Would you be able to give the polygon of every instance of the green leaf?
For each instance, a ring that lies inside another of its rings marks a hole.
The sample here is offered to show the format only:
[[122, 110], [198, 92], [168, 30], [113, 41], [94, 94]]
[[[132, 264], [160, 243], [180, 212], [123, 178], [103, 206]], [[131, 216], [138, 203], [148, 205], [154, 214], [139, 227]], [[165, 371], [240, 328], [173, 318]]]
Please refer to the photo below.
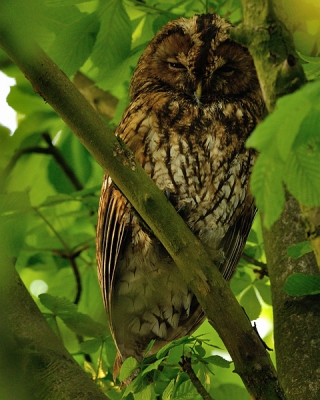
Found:
[[287, 257], [291, 257], [295, 259], [302, 257], [303, 255], [313, 251], [312, 245], [311, 245], [310, 241], [306, 241], [290, 246], [287, 250]]
[[175, 347], [184, 344], [186, 344], [194, 342], [194, 338], [186, 336], [183, 337], [177, 340], [175, 340], [169, 343], [163, 347], [158, 351], [156, 355], [157, 359], [165, 357], [170, 350]]
[[283, 178], [288, 189], [295, 198], [300, 202], [308, 206], [320, 206], [320, 148], [312, 147], [308, 145], [302, 145], [294, 152], [293, 152], [287, 164]]
[[65, 324], [74, 332], [81, 335], [90, 337], [94, 337], [98, 338], [103, 339], [107, 336], [107, 327], [95, 321], [89, 316], [85, 314], [81, 313], [77, 311], [77, 306], [65, 298], [57, 297], [47, 294], [41, 294], [39, 298], [42, 304], [51, 311], [55, 315], [62, 319]]
[[290, 153], [292, 145], [299, 131], [300, 124], [308, 113], [308, 108], [305, 103], [305, 96], [297, 91], [298, 94], [284, 96], [278, 100], [276, 110], [271, 114], [260, 124], [256, 128], [247, 141], [247, 147], [253, 147], [261, 151], [261, 152], [272, 149], [273, 155], [279, 157], [281, 161], [286, 161]]
[[99, 25], [99, 23], [96, 12], [91, 14], [83, 14], [80, 19], [62, 29], [48, 51], [49, 54], [61, 69], [69, 76], [74, 74], [84, 63], [90, 55], [94, 45]]
[[297, 273], [297, 274], [290, 275], [287, 279], [283, 289], [286, 293], [292, 296], [297, 296], [314, 295], [320, 293], [320, 276], [316, 275], [309, 275]]
[[[100, 68], [99, 79], [103, 79], [103, 77], [108, 76], [109, 72], [114, 70], [130, 55], [131, 39], [131, 22], [123, 5], [122, 1], [115, 0], [111, 0], [107, 2], [102, 2], [99, 10], [98, 11], [101, 16], [101, 23], [99, 32], [93, 50], [91, 57], [95, 65]], [[120, 42], [122, 46], [118, 46]]]
[[261, 312], [261, 305], [257, 298], [256, 293], [253, 287], [250, 287], [244, 294], [241, 298], [240, 300], [240, 304], [244, 309], [250, 320], [254, 320], [258, 318]]
[[129, 377], [139, 368], [139, 364], [137, 360], [133, 357], [130, 357], [126, 359], [122, 365], [120, 370], [119, 379], [121, 381], [123, 381]]
[[196, 345], [194, 348], [195, 350], [201, 358], [205, 356], [206, 352], [202, 345]]
[[146, 349], [144, 353], [144, 357], [146, 357], [153, 346], [155, 342], [155, 340], [151, 340]]
[[304, 119], [301, 124], [298, 135], [296, 137], [292, 149], [295, 150], [307, 143], [311, 145], [317, 145], [319, 148], [320, 136], [319, 130], [320, 120], [320, 110], [317, 108], [311, 108], [309, 112]]
[[58, 316], [65, 314], [76, 314], [77, 312], [77, 306], [65, 298], [53, 296], [49, 294], [46, 293], [44, 294], [39, 295], [39, 299], [41, 303], [55, 315]]
[[174, 399], [177, 400], [200, 400], [203, 398], [199, 395], [198, 395], [194, 387], [194, 386], [190, 380], [188, 380], [177, 386], [175, 393]]
[[25, 242], [26, 233], [28, 225], [29, 213], [32, 210], [28, 193], [24, 192], [11, 192], [13, 193], [0, 194], [0, 254], [6, 254], [10, 257], [17, 257], [19, 254]]
[[99, 349], [102, 345], [102, 340], [100, 339], [95, 338], [95, 339], [86, 340], [81, 343], [80, 344], [80, 350], [84, 353], [89, 354], [94, 353], [99, 350]]
[[[72, 133], [69, 129], [65, 127], [62, 133], [62, 138], [59, 143], [58, 146], [68, 164], [75, 173], [76, 170], [76, 175], [79, 181], [83, 184], [90, 178], [92, 171], [92, 165], [93, 159], [91, 155], [76, 137]], [[48, 172], [48, 178], [51, 183], [59, 193], [72, 194], [76, 188], [74, 186], [61, 168], [54, 159], [51, 159], [49, 163]]]
[[175, 384], [175, 379], [172, 379], [168, 385], [163, 392], [162, 396], [162, 400], [171, 400], [172, 398], [173, 391]]
[[230, 368], [231, 361], [229, 361], [218, 355], [213, 355], [203, 359], [203, 361], [204, 361], [219, 367], [222, 368]]
[[285, 200], [284, 191], [282, 180], [282, 170], [284, 166], [280, 160], [274, 160], [272, 152], [265, 152], [260, 154], [254, 167], [251, 179], [251, 190], [255, 197], [257, 206], [264, 214], [263, 223], [269, 229], [279, 217], [283, 209]]
[[149, 400], [155, 398], [154, 395], [154, 390], [152, 385], [146, 385], [142, 390], [136, 393], [134, 393], [134, 399], [137, 400]]
[[263, 301], [267, 304], [271, 305], [272, 303], [271, 293], [271, 289], [270, 285], [266, 284], [269, 282], [269, 279], [265, 277], [261, 281], [260, 279], [255, 281], [254, 284], [254, 285], [258, 291]]
[[233, 292], [236, 296], [243, 292], [248, 286], [252, 284], [252, 278], [246, 273], [242, 273], [240, 274], [236, 274], [233, 278], [230, 283], [230, 286]]
[[141, 373], [142, 376], [144, 376], [148, 374], [150, 372], [154, 370], [158, 369], [158, 368], [161, 364], [165, 358], [160, 358], [162, 359], [159, 359], [154, 362], [146, 367]]

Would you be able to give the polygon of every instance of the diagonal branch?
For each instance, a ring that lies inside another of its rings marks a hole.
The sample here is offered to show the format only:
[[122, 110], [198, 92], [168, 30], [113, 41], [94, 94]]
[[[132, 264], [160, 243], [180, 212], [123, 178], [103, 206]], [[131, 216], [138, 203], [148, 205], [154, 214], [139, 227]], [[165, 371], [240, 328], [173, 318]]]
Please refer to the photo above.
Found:
[[285, 399], [276, 377], [276, 372], [262, 343], [231, 291], [228, 284], [222, 277], [204, 248], [189, 229], [165, 196], [147, 175], [131, 154], [107, 127], [103, 121], [68, 79], [36, 44], [23, 42], [23, 46], [11, 30], [9, 23], [0, 27], [0, 46], [23, 72], [34, 88], [54, 109], [92, 154], [98, 163], [102, 166], [163, 244], [179, 268], [183, 277], [197, 297], [212, 325], [217, 331], [225, 344], [235, 364], [235, 370], [241, 377], [252, 397], [256, 399]]

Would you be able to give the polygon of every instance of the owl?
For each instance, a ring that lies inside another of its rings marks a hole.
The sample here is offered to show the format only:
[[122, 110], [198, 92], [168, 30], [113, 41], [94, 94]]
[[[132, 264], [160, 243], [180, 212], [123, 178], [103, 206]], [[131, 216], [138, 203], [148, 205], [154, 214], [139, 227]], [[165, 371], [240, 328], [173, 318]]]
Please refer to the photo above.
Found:
[[[249, 179], [256, 155], [254, 151], [245, 147], [246, 140], [264, 114], [264, 103], [252, 58], [246, 48], [230, 39], [228, 32], [232, 25], [216, 14], [206, 14], [172, 21], [162, 28], [148, 45], [140, 58], [132, 78], [130, 89], [131, 100], [116, 131], [117, 135], [128, 145], [143, 168], [165, 194], [189, 227], [203, 244], [226, 280], [231, 279], [243, 250], [256, 210], [249, 188]], [[97, 236], [97, 254], [98, 274], [111, 332], [118, 350], [115, 366], [116, 373], [123, 361], [131, 356], [141, 361], [151, 340], [156, 340], [148, 355], [152, 355], [170, 341], [192, 333], [204, 320], [204, 313], [196, 298], [183, 280], [177, 267], [165, 249], [109, 177], [105, 175], [99, 205]]]

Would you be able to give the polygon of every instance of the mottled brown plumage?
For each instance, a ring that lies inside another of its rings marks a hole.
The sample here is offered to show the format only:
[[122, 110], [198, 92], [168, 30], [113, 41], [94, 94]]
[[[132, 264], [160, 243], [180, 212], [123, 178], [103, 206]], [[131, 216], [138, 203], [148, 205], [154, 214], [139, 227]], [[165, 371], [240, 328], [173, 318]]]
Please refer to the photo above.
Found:
[[[231, 279], [240, 257], [255, 214], [255, 207], [249, 189], [249, 178], [255, 155], [253, 151], [245, 148], [245, 141], [262, 116], [264, 108], [262, 97], [253, 63], [247, 49], [231, 40], [227, 35], [231, 24], [216, 15], [200, 15], [188, 20], [181, 18], [166, 25], [149, 44], [139, 61], [131, 83], [131, 101], [116, 132], [132, 150], [136, 158], [156, 183], [166, 194], [188, 225], [204, 244], [226, 279]], [[178, 269], [164, 248], [149, 230], [112, 182], [110, 177], [106, 176], [102, 188], [99, 211], [97, 238], [98, 273], [111, 330], [117, 346], [119, 364], [132, 355], [140, 361], [150, 340], [157, 339], [150, 353], [155, 352], [168, 342], [194, 331], [204, 319], [203, 311], [181, 277]]]

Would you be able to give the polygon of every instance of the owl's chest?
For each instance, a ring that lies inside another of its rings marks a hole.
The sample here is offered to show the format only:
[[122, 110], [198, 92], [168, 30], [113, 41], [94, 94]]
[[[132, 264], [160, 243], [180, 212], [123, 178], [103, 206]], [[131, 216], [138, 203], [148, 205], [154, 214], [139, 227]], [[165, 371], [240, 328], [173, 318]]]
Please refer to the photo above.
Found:
[[243, 144], [239, 145], [236, 139], [232, 140], [232, 136], [223, 135], [223, 127], [217, 127], [213, 130], [207, 127], [200, 131], [192, 129], [192, 133], [178, 133], [168, 130], [166, 137], [159, 131], [150, 131], [148, 136], [145, 161], [143, 167], [156, 183], [167, 195], [170, 200], [184, 216], [189, 226], [196, 232], [213, 229], [216, 233], [218, 226], [223, 236], [228, 226], [236, 216], [236, 210], [240, 209], [248, 191], [248, 176], [253, 163], [253, 157]]

